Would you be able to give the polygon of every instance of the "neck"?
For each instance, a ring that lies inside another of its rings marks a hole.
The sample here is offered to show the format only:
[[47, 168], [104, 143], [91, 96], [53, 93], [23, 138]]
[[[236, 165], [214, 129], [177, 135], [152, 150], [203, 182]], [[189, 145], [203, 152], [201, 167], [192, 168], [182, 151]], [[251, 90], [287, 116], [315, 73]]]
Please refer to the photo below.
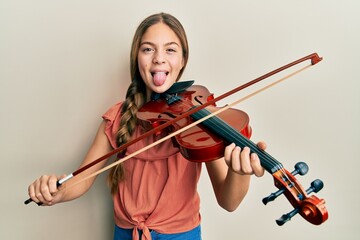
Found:
[[[279, 170], [283, 168], [282, 164], [266, 152], [258, 148], [256, 144], [244, 136], [235, 129], [218, 117], [214, 116], [202, 122], [202, 124], [209, 129], [229, 143], [234, 143], [238, 146], [242, 148], [249, 147], [252, 153], [256, 153], [259, 157], [261, 164], [265, 170], [272, 174]], [[191, 115], [195, 120], [200, 119], [210, 114], [209, 110], [203, 109]]]

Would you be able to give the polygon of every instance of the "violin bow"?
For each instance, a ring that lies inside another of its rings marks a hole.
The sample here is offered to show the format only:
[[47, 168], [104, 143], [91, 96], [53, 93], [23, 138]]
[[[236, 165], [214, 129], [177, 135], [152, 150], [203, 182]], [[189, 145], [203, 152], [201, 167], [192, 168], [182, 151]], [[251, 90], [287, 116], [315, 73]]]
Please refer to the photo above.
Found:
[[80, 183], [98, 175], [135, 156], [173, 137], [203, 122], [208, 119], [217, 115], [224, 111], [229, 109], [242, 102], [272, 87], [297, 74], [311, 66], [308, 65], [292, 73], [257, 90], [223, 107], [222, 107], [215, 111], [181, 128], [174, 132], [170, 133], [166, 136], [128, 155], [122, 158], [87, 176], [74, 183], [74, 184], [68, 187], [72, 187]]

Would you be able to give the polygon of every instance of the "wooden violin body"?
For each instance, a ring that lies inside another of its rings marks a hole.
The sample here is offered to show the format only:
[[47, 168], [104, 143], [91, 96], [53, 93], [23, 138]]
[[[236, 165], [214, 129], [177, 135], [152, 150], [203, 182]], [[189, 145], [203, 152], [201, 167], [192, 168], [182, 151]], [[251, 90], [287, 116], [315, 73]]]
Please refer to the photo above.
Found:
[[[204, 86], [194, 85], [189, 88], [185, 91], [178, 94], [178, 97], [181, 97], [181, 101], [177, 101], [170, 105], [162, 99], [151, 101], [142, 107], [137, 114], [138, 119], [140, 123], [145, 129], [154, 128], [162, 124], [167, 121], [171, 120], [192, 108], [196, 104], [201, 104], [213, 98], [213, 95]], [[197, 125], [186, 130], [175, 136], [175, 141], [184, 157], [191, 161], [198, 162], [205, 162], [215, 160], [223, 157], [224, 150], [227, 142], [216, 134], [207, 130], [201, 125]], [[251, 128], [249, 125], [249, 117], [245, 112], [235, 109], [229, 109], [216, 116], [222, 119], [226, 120], [229, 124], [233, 126], [246, 137], [250, 138], [251, 134]], [[187, 117], [175, 123], [167, 131], [172, 132], [184, 127], [193, 122], [192, 117]], [[219, 108], [213, 105], [206, 108], [211, 111], [215, 111]]]

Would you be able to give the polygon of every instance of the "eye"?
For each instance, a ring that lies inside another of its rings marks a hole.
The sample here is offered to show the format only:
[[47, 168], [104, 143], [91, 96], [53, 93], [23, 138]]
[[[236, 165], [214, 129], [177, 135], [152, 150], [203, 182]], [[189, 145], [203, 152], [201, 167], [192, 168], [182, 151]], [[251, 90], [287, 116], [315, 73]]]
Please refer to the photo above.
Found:
[[146, 53], [154, 51], [152, 48], [148, 47], [144, 47], [143, 49], [142, 47], [142, 52]]
[[169, 48], [168, 47], [167, 52], [174, 53], [172, 52], [176, 52], [178, 51], [174, 48]]

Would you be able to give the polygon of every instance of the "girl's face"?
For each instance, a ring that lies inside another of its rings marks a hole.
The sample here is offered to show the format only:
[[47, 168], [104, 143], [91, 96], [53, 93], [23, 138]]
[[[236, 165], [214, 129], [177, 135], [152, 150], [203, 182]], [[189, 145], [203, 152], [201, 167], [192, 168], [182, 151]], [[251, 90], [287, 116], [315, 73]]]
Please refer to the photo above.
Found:
[[182, 47], [179, 39], [175, 33], [164, 23], [157, 23], [148, 28], [144, 35], [142, 37], [138, 54], [138, 66], [141, 76], [147, 87], [147, 97], [153, 92], [161, 93], [164, 92], [172, 86], [172, 84], [176, 82], [180, 71], [184, 66], [184, 61], [182, 53]]

